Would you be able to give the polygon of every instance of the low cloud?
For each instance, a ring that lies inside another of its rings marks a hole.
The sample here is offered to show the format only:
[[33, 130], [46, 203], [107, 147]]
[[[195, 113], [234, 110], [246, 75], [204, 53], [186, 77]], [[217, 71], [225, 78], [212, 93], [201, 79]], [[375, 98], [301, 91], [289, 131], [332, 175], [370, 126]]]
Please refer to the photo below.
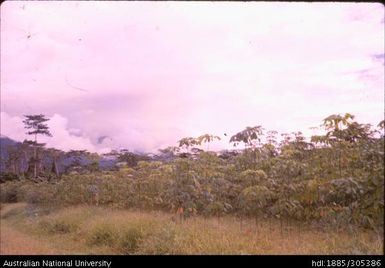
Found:
[[[91, 141], [88, 137], [81, 136], [72, 134], [68, 128], [68, 119], [58, 114], [55, 114], [46, 122], [53, 137], [39, 136], [37, 141], [46, 143], [46, 146], [68, 151], [72, 149], [77, 150], [87, 150], [93, 152], [98, 152], [102, 153], [110, 151], [110, 148], [104, 147], [96, 147]], [[1, 112], [1, 134], [5, 136], [9, 137], [17, 141], [21, 142], [26, 139], [33, 139], [25, 133], [28, 131], [24, 128], [24, 124], [22, 122], [24, 118], [16, 116], [13, 117], [4, 112]]]

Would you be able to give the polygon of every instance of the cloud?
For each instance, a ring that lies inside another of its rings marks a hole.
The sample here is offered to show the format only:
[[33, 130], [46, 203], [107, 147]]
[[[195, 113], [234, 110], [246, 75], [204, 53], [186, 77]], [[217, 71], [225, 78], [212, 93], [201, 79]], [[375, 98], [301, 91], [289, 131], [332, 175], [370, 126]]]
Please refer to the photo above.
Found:
[[[383, 69], [384, 39], [383, 6], [376, 3], [324, 3], [198, 2], [95, 2], [73, 1], [65, 2], [35, 1], [29, 2], [7, 1], [1, 7], [2, 74], [1, 81], [1, 109], [12, 118], [19, 118], [24, 114], [44, 113], [58, 124], [54, 129], [63, 129], [63, 138], [69, 145], [79, 146], [83, 142], [85, 147], [96, 150], [125, 147], [131, 150], [155, 151], [160, 148], [174, 144], [182, 137], [210, 133], [219, 135], [223, 133], [234, 134], [248, 126], [259, 125], [282, 132], [301, 131], [306, 132], [309, 127], [317, 125], [329, 114], [349, 112], [366, 122], [376, 124], [383, 118], [384, 102], [384, 76]], [[227, 140], [222, 140], [218, 146], [227, 147]], [[101, 143], [97, 142], [102, 136], [109, 136]]]
[[[58, 114], [55, 114], [46, 122], [53, 137], [38, 136], [38, 141], [45, 143], [47, 147], [51, 147], [67, 151], [72, 149], [77, 150], [86, 150], [94, 152], [102, 152], [102, 153], [110, 151], [110, 148], [102, 147], [98, 148], [94, 146], [90, 139], [79, 134], [79, 130], [68, 130], [68, 119]], [[1, 112], [1, 134], [21, 142], [25, 139], [33, 139], [26, 134], [26, 130], [22, 122], [23, 118], [17, 116], [13, 117], [4, 112]], [[76, 131], [76, 135], [72, 133]]]

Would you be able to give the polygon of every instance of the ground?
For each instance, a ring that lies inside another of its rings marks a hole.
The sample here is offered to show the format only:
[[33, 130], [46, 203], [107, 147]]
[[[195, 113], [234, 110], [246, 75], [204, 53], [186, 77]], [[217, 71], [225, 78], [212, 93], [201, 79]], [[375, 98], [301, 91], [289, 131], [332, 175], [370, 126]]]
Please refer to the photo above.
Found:
[[50, 209], [48, 210], [22, 203], [2, 204], [1, 213], [0, 254], [30, 255], [39, 254], [184, 254], [287, 254], [383, 254], [383, 237], [371, 231], [365, 230], [356, 230], [354, 234], [350, 233], [346, 230], [331, 230], [327, 231], [300, 224], [292, 224], [281, 230], [279, 222], [260, 220], [257, 227], [252, 219], [243, 220], [242, 229], [238, 219], [233, 217], [211, 218], [196, 217], [188, 219], [183, 223], [172, 221], [172, 214], [153, 211], [139, 211], [83, 206]]

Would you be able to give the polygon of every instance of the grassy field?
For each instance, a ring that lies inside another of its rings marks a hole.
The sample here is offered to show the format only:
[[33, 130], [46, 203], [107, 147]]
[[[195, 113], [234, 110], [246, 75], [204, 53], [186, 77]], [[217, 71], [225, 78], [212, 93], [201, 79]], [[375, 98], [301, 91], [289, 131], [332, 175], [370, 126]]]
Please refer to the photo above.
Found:
[[194, 217], [180, 223], [172, 220], [172, 214], [157, 212], [143, 212], [124, 210], [113, 210], [104, 208], [85, 206], [72, 207], [61, 209], [51, 209], [34, 207], [23, 203], [2, 204], [1, 211], [1, 254], [275, 254], [383, 254], [383, 237], [373, 232], [361, 230], [349, 231], [334, 230], [326, 231], [308, 227], [292, 225], [281, 231], [279, 222], [260, 221], [257, 228], [253, 220], [245, 220], [241, 230], [239, 220], [233, 217], [212, 218]]

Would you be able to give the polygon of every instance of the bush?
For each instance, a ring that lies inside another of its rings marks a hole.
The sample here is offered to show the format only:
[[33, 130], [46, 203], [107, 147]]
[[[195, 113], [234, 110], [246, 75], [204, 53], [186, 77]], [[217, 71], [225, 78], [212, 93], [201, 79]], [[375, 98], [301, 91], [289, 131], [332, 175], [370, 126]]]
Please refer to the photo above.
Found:
[[49, 183], [43, 182], [44, 183], [34, 184], [30, 184], [23, 187], [21, 189], [20, 196], [21, 194], [23, 200], [30, 204], [49, 204], [51, 205], [55, 203], [56, 189], [54, 185]]
[[141, 244], [139, 250], [145, 254], [163, 255], [166, 254], [178, 254], [178, 248], [176, 245], [177, 232], [174, 224], [167, 224], [155, 233], [151, 235], [145, 240]]
[[18, 201], [18, 195], [20, 186], [20, 182], [18, 181], [15, 181], [11, 182], [3, 183], [0, 188], [0, 201], [4, 203], [14, 203], [20, 201], [19, 199]]
[[64, 234], [76, 231], [79, 227], [78, 224], [75, 223], [65, 219], [57, 219], [50, 221], [44, 220], [39, 223], [43, 230], [50, 234]]
[[9, 181], [14, 181], [19, 179], [19, 175], [12, 173], [5, 172], [1, 172], [0, 175], [0, 183], [3, 183]]
[[143, 232], [140, 228], [136, 227], [131, 227], [126, 230], [122, 232], [121, 236], [119, 239], [119, 247], [122, 253], [134, 253], [138, 248], [140, 243], [144, 236]]
[[117, 240], [117, 236], [115, 231], [113, 227], [109, 224], [103, 223], [104, 224], [99, 224], [92, 228], [90, 232], [87, 240], [90, 245], [103, 246], [113, 246], [115, 241]]

